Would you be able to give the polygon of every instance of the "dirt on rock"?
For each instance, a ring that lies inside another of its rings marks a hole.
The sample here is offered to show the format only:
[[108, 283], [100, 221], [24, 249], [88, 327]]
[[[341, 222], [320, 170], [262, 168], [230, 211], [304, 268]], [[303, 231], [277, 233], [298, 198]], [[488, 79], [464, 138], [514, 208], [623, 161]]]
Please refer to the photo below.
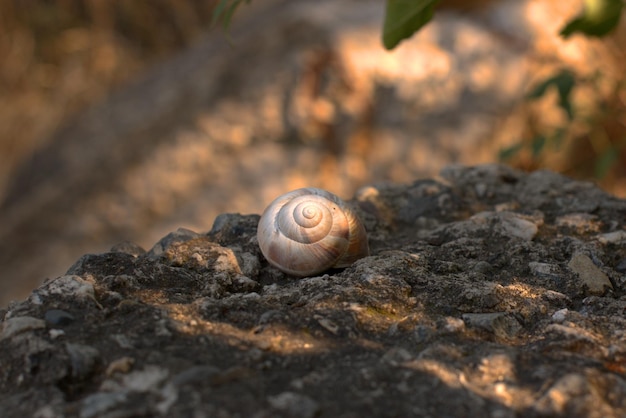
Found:
[[5, 417], [111, 417], [164, 416], [189, 417], [463, 417], [626, 417], [626, 202], [607, 194], [590, 183], [575, 181], [546, 170], [528, 174], [497, 165], [446, 168], [437, 179], [420, 180], [410, 185], [386, 184], [361, 188], [352, 201], [368, 232], [372, 255], [345, 269], [296, 280], [268, 265], [258, 249], [256, 234], [258, 215], [222, 214], [207, 234], [181, 229], [166, 236], [147, 252], [132, 243], [122, 243], [107, 253], [82, 256], [63, 276], [47, 281], [25, 300], [0, 311], [0, 410]]

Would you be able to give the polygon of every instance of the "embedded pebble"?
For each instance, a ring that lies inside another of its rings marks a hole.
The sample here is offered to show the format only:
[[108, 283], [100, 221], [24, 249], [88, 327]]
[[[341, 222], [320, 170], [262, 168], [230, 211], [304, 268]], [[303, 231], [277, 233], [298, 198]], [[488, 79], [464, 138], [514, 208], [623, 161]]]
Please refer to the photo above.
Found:
[[505, 312], [497, 312], [495, 313], [471, 313], [463, 314], [462, 317], [466, 324], [471, 327], [481, 329], [493, 333], [497, 336], [510, 338], [518, 335], [522, 328], [517, 319], [510, 314]]
[[465, 327], [465, 323], [463, 319], [452, 317], [446, 317], [444, 321], [444, 326], [443, 324], [444, 329], [448, 332], [457, 332], [462, 331]]
[[158, 366], [148, 365], [142, 370], [140, 370], [124, 375], [122, 379], [122, 387], [131, 391], [146, 392], [156, 388], [170, 375], [167, 369]]
[[50, 328], [49, 333], [51, 339], [55, 339], [61, 336], [65, 335], [65, 331], [58, 329], [51, 329]]
[[223, 232], [227, 230], [236, 229], [241, 221], [241, 217], [239, 214], [231, 213], [222, 213], [217, 216], [214, 221], [211, 229], [210, 234], [217, 234]]
[[177, 386], [182, 386], [188, 384], [198, 384], [204, 382], [209, 381], [216, 377], [221, 371], [216, 367], [208, 365], [203, 365], [199, 366], [194, 366], [187, 369], [181, 372], [172, 378], [172, 383]]
[[596, 343], [598, 338], [588, 331], [578, 327], [559, 324], [549, 324], [546, 328], [546, 332], [553, 332], [557, 333], [566, 338], [575, 340], [584, 341]]
[[152, 259], [157, 258], [167, 250], [172, 245], [192, 240], [193, 239], [201, 237], [201, 235], [191, 230], [184, 228], [179, 228], [174, 232], [170, 233], [157, 242], [152, 248], [148, 251], [147, 256]]
[[46, 405], [36, 410], [38, 411], [35, 411], [32, 418], [56, 418], [64, 416], [62, 414], [59, 410], [55, 410], [55, 408], [51, 405]]
[[331, 320], [320, 315], [313, 315], [314, 319], [316, 319], [319, 324], [325, 329], [335, 335], [337, 335], [339, 331], [339, 327], [336, 323]]
[[239, 255], [242, 261], [241, 266], [241, 270], [243, 274], [248, 277], [257, 277], [261, 268], [261, 264], [259, 258], [253, 254], [248, 252], [244, 252]]
[[570, 373], [566, 374], [555, 382], [535, 404], [533, 408], [542, 416], [565, 416], [596, 417], [615, 416], [616, 411], [608, 405], [616, 403], [607, 395], [620, 387], [618, 382], [608, 377], [590, 371], [591, 377], [580, 373]]
[[581, 374], [570, 373], [558, 380], [545, 394], [534, 407], [540, 412], [546, 414], [559, 414], [563, 412], [566, 404], [566, 400], [571, 398], [573, 396], [579, 396], [584, 392], [587, 385], [586, 379]]
[[552, 315], [552, 321], [556, 322], [557, 323], [562, 323], [566, 318], [568, 313], [568, 309], [564, 308], [557, 311]]
[[40, 319], [28, 316], [24, 316], [22, 317], [17, 317], [8, 319], [0, 325], [0, 340], [8, 339], [18, 334], [28, 331], [32, 330], [45, 328], [45, 321]]
[[569, 297], [562, 293], [551, 290], [548, 290], [544, 292], [543, 297], [544, 298], [549, 301], [553, 302], [564, 303], [570, 303], [571, 301]]
[[[155, 335], [161, 337], [170, 337], [172, 336], [172, 332], [169, 328], [170, 320], [166, 319], [161, 319], [155, 322], [154, 331]], [[175, 327], [177, 325], [175, 324], [171, 324]]]
[[45, 321], [51, 325], [61, 326], [65, 326], [71, 324], [75, 320], [74, 316], [64, 310], [56, 309], [47, 310], [44, 316]]
[[122, 334], [114, 334], [110, 336], [111, 339], [116, 342], [119, 347], [125, 349], [134, 349], [135, 347], [133, 343], [130, 338], [126, 335]]
[[[421, 325], [417, 325], [413, 331], [413, 338], [416, 343], [423, 343], [429, 340], [435, 333], [432, 328], [425, 326]], [[463, 325], [464, 327], [464, 322]]]
[[288, 417], [311, 418], [317, 414], [319, 410], [319, 406], [317, 402], [304, 395], [293, 392], [283, 392], [278, 395], [269, 397], [268, 400], [269, 404], [274, 408], [285, 413]]
[[218, 243], [219, 242], [223, 244], [226, 242], [241, 242], [242, 237], [247, 237], [243, 239], [256, 239], [256, 235], [250, 232], [256, 230], [256, 226], [260, 218], [260, 215], [243, 215], [232, 213], [224, 213], [217, 216], [208, 235], [216, 238]]
[[66, 343], [66, 351], [70, 358], [71, 374], [74, 379], [82, 380], [90, 376], [95, 369], [100, 359], [100, 353], [96, 348], [89, 346], [80, 344]]
[[145, 249], [138, 245], [132, 242], [128, 241], [123, 241], [111, 247], [110, 252], [119, 252], [128, 254], [137, 257], [146, 253]]
[[559, 272], [560, 270], [558, 265], [548, 263], [536, 262], [529, 262], [528, 266], [532, 273], [537, 277], [549, 279], [559, 279], [560, 277]]
[[597, 239], [600, 243], [605, 244], [618, 244], [626, 242], [626, 231], [622, 230], [618, 230], [620, 231], [616, 231], [599, 235]]
[[598, 232], [600, 228], [601, 224], [597, 216], [586, 213], [571, 213], [569, 214], [563, 215], [556, 218], [555, 223], [557, 226], [575, 229], [579, 233]]
[[476, 273], [477, 272], [485, 274], [489, 273], [493, 271], [493, 268], [491, 264], [485, 261], [478, 261], [478, 262], [474, 264], [473, 269]]
[[522, 218], [512, 212], [500, 212], [500, 218], [502, 222], [502, 226], [506, 232], [513, 236], [526, 240], [531, 240], [538, 233], [538, 227], [535, 223]]
[[37, 289], [32, 293], [29, 299], [32, 303], [38, 305], [43, 303], [42, 298], [56, 297], [80, 299], [91, 299], [95, 301], [94, 296], [95, 294], [93, 284], [91, 281], [86, 280], [79, 276], [75, 275], [65, 275], [48, 282]]
[[494, 382], [501, 382], [505, 380], [514, 381], [517, 374], [513, 359], [507, 353], [493, 353], [481, 359], [478, 369], [481, 373], [483, 380]]
[[410, 352], [405, 349], [401, 347], [393, 347], [383, 354], [381, 358], [381, 362], [387, 363], [393, 366], [397, 366], [410, 360], [414, 358], [413, 357]]
[[476, 195], [480, 198], [484, 197], [486, 195], [488, 188], [488, 186], [484, 183], [477, 183], [474, 187], [475, 189]]
[[537, 219], [537, 223], [528, 220], [516, 213], [504, 211], [505, 212], [481, 212], [474, 215], [469, 219], [476, 224], [485, 226], [490, 225], [494, 225], [499, 231], [502, 234], [519, 238], [529, 241], [532, 240], [538, 231], [538, 225], [541, 221]]
[[131, 357], [126, 356], [116, 359], [109, 363], [105, 372], [106, 376], [110, 376], [116, 373], [125, 373], [129, 372], [135, 362], [135, 359]]
[[579, 252], [574, 254], [568, 264], [568, 266], [573, 272], [577, 274], [582, 283], [582, 285], [586, 287], [587, 293], [593, 295], [602, 295], [607, 289], [614, 289], [607, 275], [600, 270], [587, 255]]
[[626, 273], [626, 258], [625, 258], [621, 260], [620, 260], [615, 267], [615, 270], [621, 273]]
[[92, 418], [102, 416], [107, 412], [116, 409], [125, 403], [128, 398], [128, 394], [124, 392], [118, 392], [106, 393], [98, 392], [84, 398], [81, 403], [80, 418]]
[[236, 274], [241, 274], [242, 272], [238, 261], [236, 256], [232, 249], [218, 246], [214, 250], [219, 254], [216, 259], [213, 268], [217, 272], [228, 272]]

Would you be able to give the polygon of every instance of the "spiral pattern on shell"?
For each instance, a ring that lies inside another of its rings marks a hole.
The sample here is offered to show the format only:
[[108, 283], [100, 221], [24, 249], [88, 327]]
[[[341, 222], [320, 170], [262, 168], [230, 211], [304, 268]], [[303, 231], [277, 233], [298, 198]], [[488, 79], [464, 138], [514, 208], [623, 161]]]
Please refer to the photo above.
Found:
[[268, 262], [286, 273], [301, 277], [317, 274], [332, 267], [347, 267], [360, 258], [370, 255], [365, 230], [355, 213], [337, 196], [324, 190], [313, 188], [303, 188], [284, 194], [273, 201], [264, 212], [259, 222], [257, 234], [260, 249]]

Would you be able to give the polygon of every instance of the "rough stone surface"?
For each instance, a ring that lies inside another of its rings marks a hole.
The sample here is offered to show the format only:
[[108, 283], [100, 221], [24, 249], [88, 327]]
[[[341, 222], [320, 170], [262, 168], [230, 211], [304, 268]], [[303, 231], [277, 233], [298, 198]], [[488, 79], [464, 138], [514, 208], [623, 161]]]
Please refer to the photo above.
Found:
[[[332, 270], [318, 276], [294, 280], [268, 265], [259, 252], [255, 234], [258, 215], [221, 214], [208, 234], [180, 230], [165, 237], [149, 251], [117, 251], [83, 256], [65, 275], [41, 285], [29, 298], [2, 311], [0, 347], [0, 410], [3, 416], [98, 417], [171, 416], [265, 417], [452, 416], [497, 417], [626, 417], [626, 290], [623, 267], [626, 249], [620, 236], [626, 229], [626, 202], [606, 194], [592, 185], [544, 171], [526, 174], [499, 165], [472, 167], [450, 167], [437, 179], [417, 181], [409, 185], [374, 185], [361, 189], [352, 202], [368, 230], [372, 255], [343, 270]], [[582, 276], [591, 273], [607, 285], [593, 288]]]
[[568, 264], [569, 268], [578, 275], [582, 283], [586, 287], [589, 294], [602, 295], [607, 288], [612, 288], [612, 285], [609, 279], [593, 262], [589, 257], [581, 253], [575, 253]]

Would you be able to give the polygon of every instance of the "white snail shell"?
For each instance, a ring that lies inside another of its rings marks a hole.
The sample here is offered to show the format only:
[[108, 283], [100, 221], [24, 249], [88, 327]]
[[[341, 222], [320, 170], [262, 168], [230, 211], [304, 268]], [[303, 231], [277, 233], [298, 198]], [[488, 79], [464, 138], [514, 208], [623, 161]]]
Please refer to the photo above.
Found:
[[277, 198], [266, 208], [259, 222], [257, 236], [260, 249], [269, 263], [288, 274], [301, 277], [313, 275], [324, 271], [332, 267], [347, 267], [357, 260], [369, 255], [369, 248], [364, 227], [354, 212], [337, 196], [324, 190], [313, 188], [303, 188], [285, 194]]

